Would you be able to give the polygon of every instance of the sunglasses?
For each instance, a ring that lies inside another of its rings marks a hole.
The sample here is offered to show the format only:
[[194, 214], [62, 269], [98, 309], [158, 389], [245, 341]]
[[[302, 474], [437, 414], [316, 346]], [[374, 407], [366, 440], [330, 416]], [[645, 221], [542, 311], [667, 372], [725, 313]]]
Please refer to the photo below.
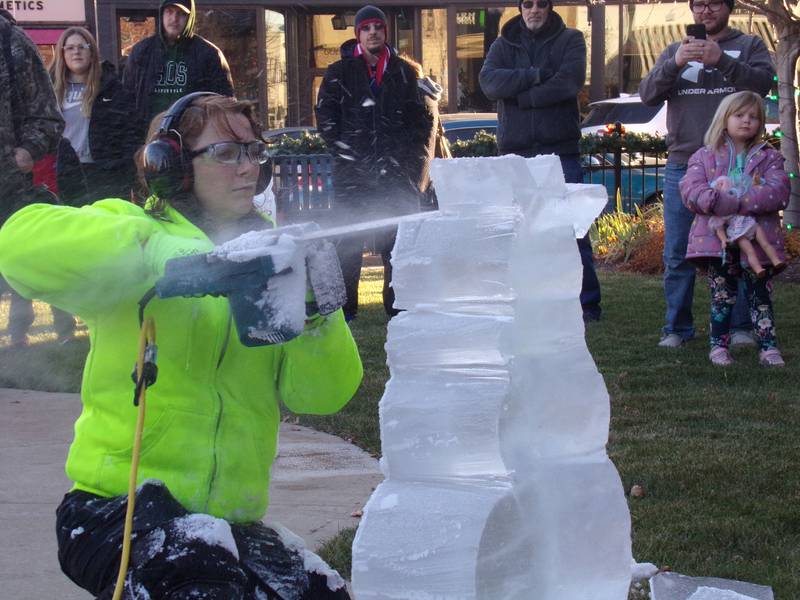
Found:
[[381, 22], [376, 22], [374, 23], [369, 23], [361, 25], [359, 29], [363, 32], [368, 32], [371, 28], [377, 31], [384, 31], [385, 25]]
[[233, 142], [221, 142], [212, 144], [190, 152], [189, 157], [194, 158], [201, 155], [205, 155], [210, 159], [220, 164], [229, 165], [237, 165], [241, 164], [245, 154], [252, 164], [257, 165], [263, 165], [269, 161], [269, 152], [266, 143], [259, 141], [254, 141], [249, 143]]
[[548, 8], [549, 4], [549, 0], [535, 0], [537, 1], [530, 0], [526, 0], [521, 3], [522, 8], [530, 10], [535, 6], [540, 9]]

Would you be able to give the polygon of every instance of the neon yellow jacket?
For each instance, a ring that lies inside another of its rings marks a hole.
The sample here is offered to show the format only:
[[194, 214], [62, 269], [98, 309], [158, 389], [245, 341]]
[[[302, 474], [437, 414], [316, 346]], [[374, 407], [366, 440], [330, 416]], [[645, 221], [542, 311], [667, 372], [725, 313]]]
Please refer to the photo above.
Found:
[[[340, 311], [316, 321], [299, 337], [281, 346], [245, 347], [239, 343], [226, 298], [152, 299], [145, 313], [155, 319], [158, 348], [158, 381], [147, 393], [147, 410], [138, 479], [161, 479], [187, 510], [207, 513], [239, 523], [261, 519], [267, 509], [270, 469], [276, 452], [280, 398], [292, 412], [328, 415], [340, 409], [355, 394], [363, 373], [357, 348]], [[83, 409], [76, 426], [65, 469], [76, 488], [108, 497], [126, 493], [136, 416], [131, 375], [136, 356], [139, 331], [137, 302], [163, 272], [165, 261], [174, 256], [212, 250], [213, 244], [204, 233], [176, 211], [168, 212], [168, 220], [154, 220], [139, 207], [121, 200], [104, 200], [82, 208], [34, 204], [14, 214], [0, 231], [0, 271], [22, 296], [38, 298], [80, 316], [89, 328], [91, 347], [84, 370], [81, 393]]]

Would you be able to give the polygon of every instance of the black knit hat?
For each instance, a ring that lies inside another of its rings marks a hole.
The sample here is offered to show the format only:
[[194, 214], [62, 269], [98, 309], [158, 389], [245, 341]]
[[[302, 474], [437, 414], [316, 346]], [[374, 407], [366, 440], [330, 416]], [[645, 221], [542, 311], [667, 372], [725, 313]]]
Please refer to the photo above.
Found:
[[[724, 2], [728, 7], [730, 12], [732, 12], [734, 8], [734, 6], [735, 0], [723, 0]], [[693, 8], [694, 0], [689, 0], [690, 8]]]
[[387, 20], [385, 13], [377, 7], [370, 5], [366, 5], [359, 10], [355, 15], [354, 28], [357, 35], [361, 24], [363, 21], [381, 20], [386, 28]]

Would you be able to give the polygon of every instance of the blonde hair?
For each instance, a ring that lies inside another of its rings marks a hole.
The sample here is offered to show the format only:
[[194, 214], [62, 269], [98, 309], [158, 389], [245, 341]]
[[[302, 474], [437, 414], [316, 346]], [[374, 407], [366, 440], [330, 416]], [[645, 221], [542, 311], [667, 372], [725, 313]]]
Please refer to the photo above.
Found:
[[721, 148], [726, 142], [726, 126], [728, 118], [733, 114], [746, 108], [755, 107], [760, 121], [760, 129], [753, 139], [748, 142], [747, 150], [765, 139], [765, 122], [766, 118], [763, 100], [757, 93], [750, 91], [742, 91], [726, 96], [718, 107], [711, 124], [704, 138], [704, 144], [715, 149]]
[[53, 59], [50, 69], [50, 73], [59, 106], [63, 104], [68, 82], [68, 69], [64, 57], [63, 48], [67, 39], [73, 35], [80, 35], [90, 47], [90, 66], [87, 74], [86, 85], [81, 105], [81, 112], [85, 116], [90, 118], [93, 104], [100, 91], [102, 69], [99, 57], [99, 53], [97, 44], [91, 33], [83, 27], [74, 26], [68, 28], [60, 35], [55, 48]]

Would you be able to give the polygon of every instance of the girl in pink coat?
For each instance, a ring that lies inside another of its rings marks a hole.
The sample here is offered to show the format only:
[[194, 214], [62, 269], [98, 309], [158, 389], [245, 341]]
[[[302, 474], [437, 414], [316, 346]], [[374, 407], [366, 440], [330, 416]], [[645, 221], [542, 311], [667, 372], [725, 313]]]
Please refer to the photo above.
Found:
[[[729, 366], [733, 361], [728, 349], [731, 312], [736, 298], [738, 280], [743, 278], [749, 301], [751, 316], [760, 349], [759, 359], [762, 366], [781, 367], [785, 365], [776, 344], [771, 293], [771, 280], [775, 273], [775, 258], [779, 264], [785, 262], [784, 241], [779, 211], [785, 208], [789, 199], [789, 179], [783, 168], [783, 156], [764, 141], [765, 116], [762, 97], [746, 90], [727, 96], [720, 104], [705, 137], [705, 145], [690, 157], [687, 173], [680, 183], [682, 199], [687, 208], [696, 215], [689, 234], [687, 258], [697, 262], [707, 269], [711, 292], [710, 361], [717, 366]], [[751, 241], [759, 263], [765, 268], [766, 276], [757, 277], [737, 244], [725, 247], [715, 230], [720, 220], [735, 216], [753, 217], [762, 235]]]

